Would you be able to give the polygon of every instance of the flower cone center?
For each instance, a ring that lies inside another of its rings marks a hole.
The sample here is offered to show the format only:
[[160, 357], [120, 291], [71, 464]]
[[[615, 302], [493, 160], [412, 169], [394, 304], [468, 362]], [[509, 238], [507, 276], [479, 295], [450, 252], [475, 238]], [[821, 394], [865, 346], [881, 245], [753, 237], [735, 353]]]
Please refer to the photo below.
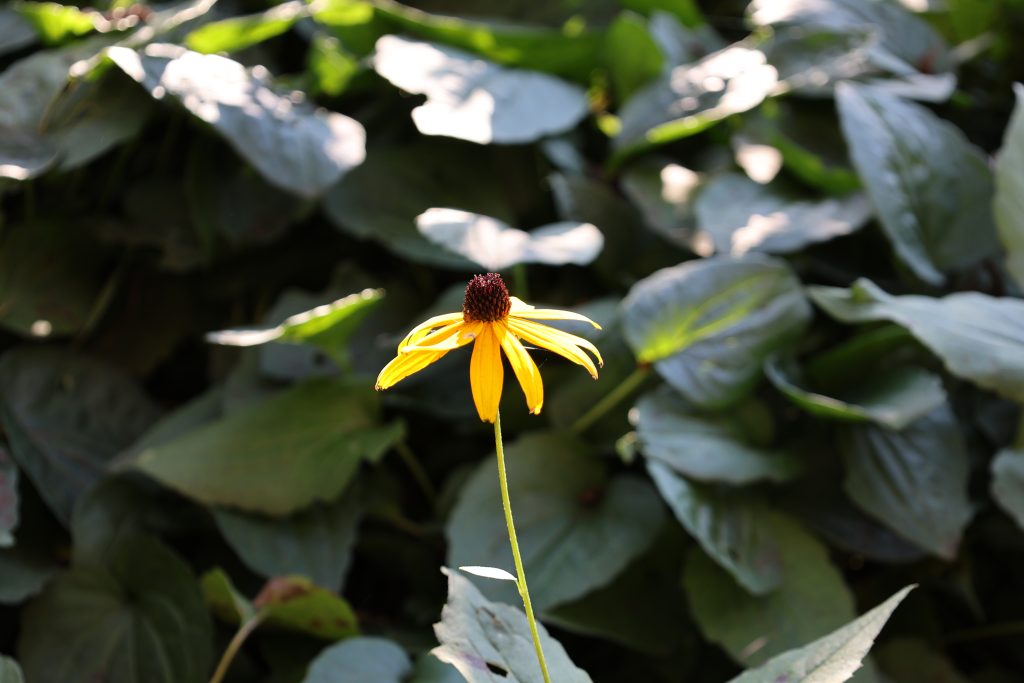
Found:
[[474, 276], [467, 286], [463, 306], [463, 317], [468, 322], [494, 322], [507, 317], [511, 307], [511, 302], [507, 288], [500, 275], [496, 273], [489, 273]]

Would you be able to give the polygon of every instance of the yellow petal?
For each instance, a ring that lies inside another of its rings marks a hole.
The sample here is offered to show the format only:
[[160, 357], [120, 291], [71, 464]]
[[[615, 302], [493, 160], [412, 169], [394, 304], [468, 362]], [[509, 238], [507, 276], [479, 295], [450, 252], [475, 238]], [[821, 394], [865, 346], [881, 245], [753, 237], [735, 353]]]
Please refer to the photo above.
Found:
[[599, 324], [587, 317], [573, 312], [554, 309], [538, 309], [531, 307], [531, 308], [517, 311], [513, 308], [510, 315], [514, 317], [531, 320], [571, 320], [585, 322], [598, 329], [602, 329]]
[[[497, 416], [503, 384], [503, 368], [499, 348], [499, 343], [494, 324], [485, 324], [476, 338], [470, 364], [470, 379], [473, 398], [480, 420], [493, 423]], [[504, 335], [503, 327], [499, 334]]]
[[501, 337], [500, 344], [506, 355], [524, 393], [529, 411], [534, 414], [540, 414], [543, 402], [543, 385], [540, 373], [535, 363], [515, 335], [506, 331]]
[[597, 348], [591, 343], [585, 339], [542, 324], [517, 318], [510, 318], [508, 324], [511, 331], [526, 341], [556, 353], [572, 361], [585, 367], [596, 380], [598, 375], [597, 370], [593, 362], [580, 348], [586, 349], [595, 355], [599, 364], [603, 365], [603, 361]]
[[513, 296], [510, 296], [511, 305], [510, 309], [510, 313], [515, 313], [523, 311], [534, 310], [535, 307], [526, 303], [517, 297]]
[[404, 346], [399, 349], [400, 353], [440, 351], [449, 351], [471, 343], [479, 333], [483, 323], [473, 323], [457, 322], [441, 328], [423, 337], [417, 343]]
[[445, 355], [448, 351], [437, 351], [406, 354], [400, 354], [386, 365], [379, 374], [375, 387], [378, 390], [388, 389], [410, 375], [423, 369]]
[[410, 344], [414, 344], [437, 328], [449, 325], [463, 320], [463, 314], [460, 312], [440, 315], [432, 317], [413, 328], [399, 345], [399, 350]]

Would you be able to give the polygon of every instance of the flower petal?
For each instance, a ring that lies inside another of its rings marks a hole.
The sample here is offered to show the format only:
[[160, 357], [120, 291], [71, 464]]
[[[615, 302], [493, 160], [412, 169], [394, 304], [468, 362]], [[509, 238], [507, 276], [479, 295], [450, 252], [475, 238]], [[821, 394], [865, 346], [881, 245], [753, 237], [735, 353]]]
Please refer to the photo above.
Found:
[[529, 411], [533, 414], [540, 414], [543, 402], [543, 384], [539, 370], [535, 363], [521, 343], [513, 334], [508, 332], [506, 327], [505, 333], [501, 336], [500, 344], [506, 355], [524, 393]]
[[[479, 417], [483, 421], [492, 423], [496, 420], [503, 386], [503, 367], [499, 349], [499, 340], [496, 334], [496, 326], [492, 324], [485, 324], [476, 338], [470, 364], [470, 377], [472, 393]], [[499, 333], [504, 335], [503, 327]]]
[[598, 376], [597, 370], [591, 358], [581, 351], [580, 347], [589, 351], [597, 358], [599, 364], [603, 366], [603, 361], [597, 348], [591, 343], [585, 339], [542, 324], [517, 318], [510, 318], [508, 324], [511, 331], [526, 341], [561, 355], [569, 360], [585, 367], [596, 380]]
[[429, 352], [406, 354], [400, 354], [384, 367], [377, 378], [375, 389], [380, 390], [388, 389], [410, 375], [423, 369], [445, 355], [448, 351]]
[[428, 335], [433, 330], [437, 328], [446, 326], [463, 320], [463, 314], [460, 312], [439, 315], [432, 317], [413, 328], [399, 345], [399, 350], [408, 345], [417, 343], [417, 341]]
[[474, 323], [456, 322], [422, 337], [417, 344], [410, 344], [399, 348], [400, 353], [442, 351], [449, 351], [471, 343], [479, 333], [483, 323]]
[[535, 310], [535, 307], [526, 303], [517, 297], [513, 296], [510, 296], [511, 305], [510, 309], [510, 313], [515, 313], [524, 311]]
[[577, 313], [555, 309], [540, 309], [532, 308], [518, 311], [513, 307], [511, 312], [511, 316], [530, 320], [571, 320], [584, 322], [588, 323], [597, 329], [602, 329], [599, 324], [587, 317]]

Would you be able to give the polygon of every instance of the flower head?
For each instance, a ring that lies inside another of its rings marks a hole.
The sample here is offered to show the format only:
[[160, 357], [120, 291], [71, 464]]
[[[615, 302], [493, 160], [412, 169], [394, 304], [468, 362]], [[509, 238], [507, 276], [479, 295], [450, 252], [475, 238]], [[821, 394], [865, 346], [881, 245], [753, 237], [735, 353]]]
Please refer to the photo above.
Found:
[[543, 386], [539, 370], [523, 345], [523, 341], [554, 352], [586, 368], [595, 379], [598, 375], [595, 363], [583, 350], [590, 351], [602, 365], [600, 353], [594, 345], [585, 339], [538, 322], [546, 320], [577, 320], [587, 322], [600, 330], [599, 325], [586, 317], [572, 312], [550, 309], [538, 309], [510, 296], [500, 275], [495, 273], [474, 276], [467, 286], [462, 311], [433, 317], [414, 328], [398, 346], [398, 355], [379, 374], [375, 389], [384, 390], [439, 359], [452, 350], [470, 344], [474, 344], [470, 364], [470, 382], [475, 405], [481, 420], [492, 423], [496, 419], [503, 386], [504, 374], [501, 352], [505, 354], [525, 395], [528, 408], [533, 415], [540, 413], [543, 402]]

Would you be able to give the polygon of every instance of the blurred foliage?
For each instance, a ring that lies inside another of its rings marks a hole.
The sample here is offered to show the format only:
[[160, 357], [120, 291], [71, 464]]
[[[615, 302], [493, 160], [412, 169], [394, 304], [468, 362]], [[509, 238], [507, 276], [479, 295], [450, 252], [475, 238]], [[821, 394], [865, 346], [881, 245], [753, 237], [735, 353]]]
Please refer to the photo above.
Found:
[[512, 386], [503, 403], [512, 500], [549, 662], [559, 683], [861, 682], [1018, 681], [1024, 668], [1024, 102], [1022, 0], [486, 0], [186, 0], [161, 4], [98, 0], [93, 6], [17, 0], [0, 7], [0, 683], [202, 683], [227, 666], [227, 683], [536, 683], [540, 680], [516, 593], [507, 582], [458, 573], [460, 564], [513, 569], [494, 479], [492, 431], [477, 420], [468, 389], [468, 353], [455, 353], [380, 395], [371, 385], [410, 326], [458, 307], [470, 273], [500, 269], [515, 296], [595, 317], [603, 331], [567, 327], [597, 343], [606, 358], [599, 382], [542, 350], [534, 350], [548, 389], [543, 413], [530, 417]]

